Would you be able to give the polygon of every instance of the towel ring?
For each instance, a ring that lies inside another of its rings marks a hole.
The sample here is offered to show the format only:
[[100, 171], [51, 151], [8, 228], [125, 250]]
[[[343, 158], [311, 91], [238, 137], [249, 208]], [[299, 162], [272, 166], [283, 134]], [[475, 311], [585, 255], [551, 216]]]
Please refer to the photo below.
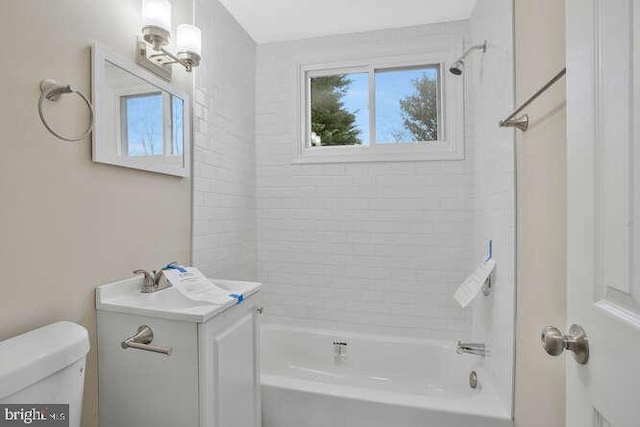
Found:
[[[92, 105], [88, 98], [84, 94], [68, 85], [60, 85], [54, 80], [45, 80], [40, 83], [40, 89], [41, 93], [38, 104], [38, 112], [41, 120], [46, 129], [59, 139], [70, 142], [75, 142], [83, 140], [92, 132], [94, 124], [94, 110]], [[56, 102], [63, 94], [75, 93], [85, 102], [89, 109], [90, 115], [90, 122], [88, 128], [80, 135], [76, 137], [65, 137], [54, 130], [49, 124], [44, 116], [43, 105], [45, 99]]]

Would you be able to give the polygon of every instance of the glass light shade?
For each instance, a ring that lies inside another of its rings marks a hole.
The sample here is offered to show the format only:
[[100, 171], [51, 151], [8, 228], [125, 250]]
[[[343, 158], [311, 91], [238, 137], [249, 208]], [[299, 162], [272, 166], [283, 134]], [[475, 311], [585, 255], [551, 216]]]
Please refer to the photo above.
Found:
[[143, 0], [143, 6], [142, 10], [143, 16], [143, 27], [152, 26], [159, 27], [169, 32], [171, 31], [171, 3], [167, 0]]
[[182, 24], [177, 27], [176, 44], [178, 54], [183, 53], [189, 53], [201, 56], [202, 37], [201, 30], [197, 27], [187, 24]]

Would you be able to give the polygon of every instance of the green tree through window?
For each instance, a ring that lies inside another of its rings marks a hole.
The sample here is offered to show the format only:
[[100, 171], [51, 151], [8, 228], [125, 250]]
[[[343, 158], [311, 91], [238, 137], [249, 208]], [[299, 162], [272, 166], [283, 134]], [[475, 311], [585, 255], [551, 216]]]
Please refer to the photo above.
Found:
[[413, 94], [399, 101], [402, 113], [404, 127], [411, 133], [416, 141], [438, 141], [438, 85], [437, 78], [432, 78], [425, 73], [422, 77], [413, 80], [412, 83], [417, 91]]
[[337, 75], [338, 76], [315, 77], [311, 79], [311, 132], [315, 133], [320, 139], [322, 146], [341, 145], [358, 145], [362, 143], [359, 135], [360, 131], [356, 126], [356, 112], [350, 112], [345, 107], [343, 99], [352, 81], [345, 75]]

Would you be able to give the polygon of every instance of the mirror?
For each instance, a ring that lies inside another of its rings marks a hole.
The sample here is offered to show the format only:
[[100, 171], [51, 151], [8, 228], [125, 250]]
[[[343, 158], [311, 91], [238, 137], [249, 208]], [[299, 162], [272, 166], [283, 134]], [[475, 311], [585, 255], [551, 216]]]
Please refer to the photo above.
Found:
[[93, 136], [93, 161], [98, 162], [183, 177], [189, 176], [190, 168], [189, 152], [190, 144], [190, 100], [187, 94], [168, 83], [161, 80], [135, 65], [119, 58], [97, 44], [92, 47], [92, 87], [93, 101], [96, 112], [96, 121]]

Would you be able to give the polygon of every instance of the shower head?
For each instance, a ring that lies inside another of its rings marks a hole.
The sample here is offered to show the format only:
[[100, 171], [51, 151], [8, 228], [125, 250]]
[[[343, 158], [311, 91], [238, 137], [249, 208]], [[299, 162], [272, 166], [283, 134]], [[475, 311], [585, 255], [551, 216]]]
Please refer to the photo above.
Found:
[[460, 59], [453, 63], [451, 67], [449, 69], [450, 73], [457, 76], [461, 75], [463, 73], [464, 65], [464, 61]]
[[465, 64], [464, 59], [467, 55], [474, 50], [480, 50], [484, 53], [486, 52], [488, 43], [486, 40], [481, 44], [475, 45], [471, 47], [457, 60], [453, 63], [449, 69], [450, 73], [454, 75], [459, 76], [463, 74]]

